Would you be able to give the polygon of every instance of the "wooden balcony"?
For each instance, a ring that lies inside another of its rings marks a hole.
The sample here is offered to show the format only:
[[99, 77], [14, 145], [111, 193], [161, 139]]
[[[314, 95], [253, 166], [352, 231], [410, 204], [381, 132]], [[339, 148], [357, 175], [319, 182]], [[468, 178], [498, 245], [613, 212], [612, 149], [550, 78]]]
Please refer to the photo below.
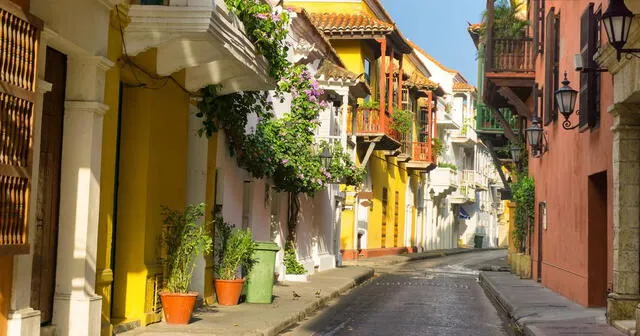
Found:
[[526, 38], [514, 39], [494, 39], [492, 42], [492, 54], [491, 65], [488, 72], [526, 73], [524, 74], [533, 73], [535, 70], [534, 54], [533, 51], [534, 43], [532, 38], [524, 37]]
[[420, 170], [426, 172], [430, 171], [436, 167], [436, 161], [434, 156], [432, 155], [431, 148], [428, 143], [422, 142], [413, 142], [407, 145], [411, 147], [411, 160], [407, 162], [406, 167], [407, 169]]
[[392, 120], [389, 114], [379, 109], [375, 109], [359, 108], [354, 120], [351, 111], [348, 112], [348, 120], [353, 120], [348, 126], [347, 133], [357, 136], [357, 142], [366, 144], [375, 143], [375, 150], [395, 150], [401, 148], [401, 135], [396, 131], [391, 129], [391, 124]]

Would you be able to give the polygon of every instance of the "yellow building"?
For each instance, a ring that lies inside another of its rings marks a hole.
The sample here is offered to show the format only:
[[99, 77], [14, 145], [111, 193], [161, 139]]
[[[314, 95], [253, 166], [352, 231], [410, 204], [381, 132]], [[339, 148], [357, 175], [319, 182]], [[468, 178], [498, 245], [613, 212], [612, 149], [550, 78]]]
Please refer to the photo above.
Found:
[[[432, 91], [437, 89], [437, 85], [428, 81], [426, 70], [416, 57], [411, 57], [413, 50], [401, 34], [383, 7], [377, 1], [287, 1], [285, 5], [306, 9], [318, 29], [323, 32], [344, 62], [348, 70], [362, 75], [371, 88], [372, 95], [360, 103], [360, 108], [350, 114], [349, 131], [356, 149], [358, 163], [367, 167], [367, 180], [361, 191], [348, 194], [345, 211], [342, 215], [341, 240], [342, 257], [346, 260], [362, 256], [368, 257], [403, 253], [416, 247], [421, 225], [417, 225], [417, 220], [421, 217], [423, 193], [419, 187], [425, 184], [420, 173], [426, 173], [432, 166], [434, 161], [430, 154], [430, 139], [432, 132], [425, 132], [422, 138], [418, 129], [429, 130], [430, 99], [434, 98]], [[395, 110], [406, 110], [412, 113], [413, 126], [408, 130], [398, 130], [393, 121]], [[424, 111], [419, 107], [418, 100], [423, 97], [427, 98]]]
[[[101, 197], [99, 219], [96, 292], [103, 297], [101, 331], [104, 336], [115, 331], [144, 325], [161, 320], [158, 292], [162, 285], [163, 271], [159, 241], [162, 223], [161, 206], [182, 210], [186, 204], [206, 203], [209, 215], [214, 205], [217, 138], [206, 139], [196, 135], [202, 121], [194, 115], [198, 112], [195, 92], [206, 85], [221, 84], [226, 92], [271, 88], [266, 60], [257, 54], [254, 47], [231, 18], [220, 14], [227, 11], [216, 8], [196, 8], [207, 16], [221, 16], [215, 20], [230, 20], [227, 29], [239, 30], [230, 35], [219, 27], [192, 25], [189, 31], [181, 30], [182, 36], [176, 36], [175, 27], [167, 23], [166, 15], [180, 18], [179, 25], [196, 19], [193, 8], [169, 5], [165, 7], [141, 5], [122, 5], [112, 11], [109, 34], [108, 58], [118, 65], [108, 71], [106, 76], [105, 103], [113, 113], [105, 115], [102, 151]], [[202, 299], [207, 300], [213, 296], [211, 266], [208, 260], [200, 263], [194, 274], [191, 289], [200, 293]], [[228, 50], [217, 35], [239, 39], [232, 44], [237, 50]]]

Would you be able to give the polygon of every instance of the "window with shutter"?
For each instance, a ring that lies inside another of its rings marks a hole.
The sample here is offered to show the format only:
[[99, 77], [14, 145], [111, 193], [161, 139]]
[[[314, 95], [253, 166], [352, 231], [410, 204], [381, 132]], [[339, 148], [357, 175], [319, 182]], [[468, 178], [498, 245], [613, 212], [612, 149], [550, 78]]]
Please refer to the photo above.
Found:
[[556, 48], [557, 44], [556, 38], [558, 35], [557, 30], [555, 8], [551, 7], [547, 15], [545, 21], [546, 33], [547, 38], [545, 42], [544, 90], [544, 103], [542, 112], [542, 116], [545, 126], [553, 121], [554, 121], [556, 116], [554, 99], [553, 95], [555, 91], [554, 89], [556, 85], [554, 84], [555, 80], [554, 75], [556, 71], [557, 63], [556, 64], [557, 56], [556, 57], [557, 52]]
[[[599, 91], [599, 82], [597, 74], [592, 71], [580, 72], [579, 110], [580, 111], [579, 118], [580, 131], [583, 131], [598, 124], [599, 116], [599, 110], [597, 106]], [[594, 59], [594, 57], [597, 47], [598, 28], [594, 11], [594, 4], [590, 3], [584, 11], [581, 17], [580, 37], [580, 42], [581, 48], [580, 52], [583, 64], [587, 68], [594, 69], [599, 68]]]
[[29, 253], [29, 246], [27, 228], [27, 219], [31, 181], [33, 125], [36, 78], [36, 64], [38, 49], [38, 42], [42, 22], [26, 14], [16, 5], [8, 1], [0, 0], [0, 72], [0, 87], [4, 88], [0, 94], [0, 254], [12, 254]]

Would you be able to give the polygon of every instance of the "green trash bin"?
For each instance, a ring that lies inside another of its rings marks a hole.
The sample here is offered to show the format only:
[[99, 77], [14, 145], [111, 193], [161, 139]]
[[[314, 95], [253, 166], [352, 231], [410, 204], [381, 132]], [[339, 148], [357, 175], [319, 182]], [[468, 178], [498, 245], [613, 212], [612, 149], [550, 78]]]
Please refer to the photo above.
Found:
[[484, 237], [483, 235], [475, 235], [474, 238], [474, 248], [482, 248]]
[[271, 303], [272, 301], [274, 278], [275, 260], [276, 254], [280, 248], [276, 243], [270, 242], [256, 242], [256, 247], [254, 251], [254, 258], [256, 263], [247, 277], [246, 294], [246, 302], [251, 303]]

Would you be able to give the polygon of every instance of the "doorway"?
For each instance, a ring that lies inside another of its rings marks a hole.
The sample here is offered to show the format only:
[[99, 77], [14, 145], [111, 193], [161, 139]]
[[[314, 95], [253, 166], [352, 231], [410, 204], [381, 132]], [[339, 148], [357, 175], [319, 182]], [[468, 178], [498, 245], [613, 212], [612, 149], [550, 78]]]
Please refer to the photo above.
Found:
[[53, 307], [53, 299], [55, 291], [55, 284], [58, 232], [60, 189], [60, 181], [65, 95], [67, 56], [51, 48], [47, 48], [46, 53], [45, 80], [52, 84], [52, 91], [45, 94], [43, 108], [38, 185], [38, 191], [36, 197], [36, 215], [34, 249], [31, 289], [31, 307], [41, 312], [41, 324], [51, 324]]
[[608, 256], [607, 254], [608, 248], [607, 193], [607, 176], [606, 171], [589, 176], [588, 181], [588, 285], [588, 306], [605, 306], [607, 302], [607, 292]]

